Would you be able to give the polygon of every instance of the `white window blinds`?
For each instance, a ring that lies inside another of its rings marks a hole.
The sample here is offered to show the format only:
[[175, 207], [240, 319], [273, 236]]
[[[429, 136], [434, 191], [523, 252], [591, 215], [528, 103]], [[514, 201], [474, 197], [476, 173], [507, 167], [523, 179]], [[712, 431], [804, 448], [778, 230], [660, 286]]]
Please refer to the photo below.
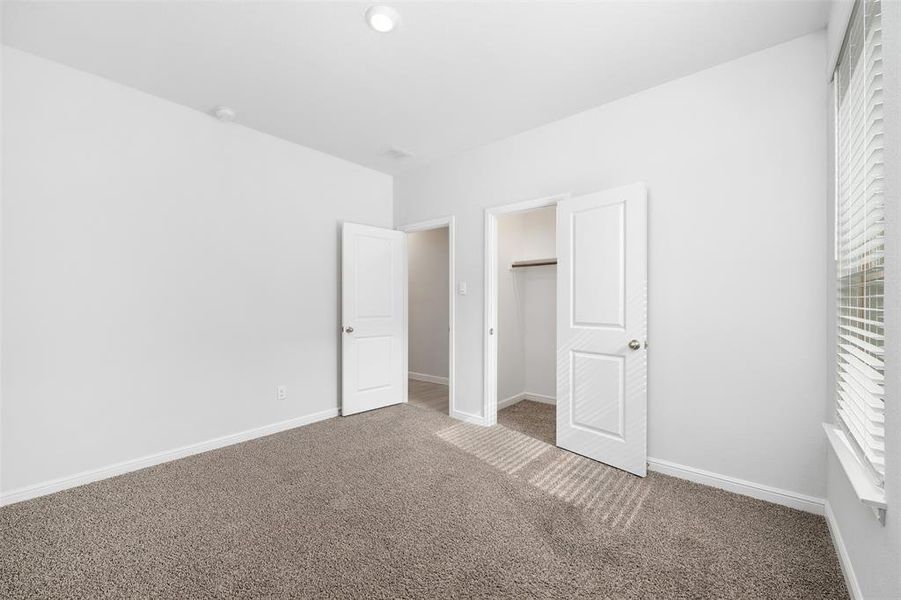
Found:
[[837, 364], [836, 397], [838, 420], [855, 443], [860, 455], [881, 486], [884, 474], [884, 259], [883, 135], [881, 5], [879, 0], [858, 0], [852, 14], [842, 51], [835, 71], [836, 163], [836, 248], [837, 274]]

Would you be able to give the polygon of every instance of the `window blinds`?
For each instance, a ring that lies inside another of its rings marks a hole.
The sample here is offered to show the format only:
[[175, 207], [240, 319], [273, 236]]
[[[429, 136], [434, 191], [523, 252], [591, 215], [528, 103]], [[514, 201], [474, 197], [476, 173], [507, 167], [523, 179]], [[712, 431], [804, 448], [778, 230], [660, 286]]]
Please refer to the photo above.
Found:
[[884, 241], [882, 55], [881, 28], [881, 5], [879, 0], [858, 0], [852, 14], [841, 55], [835, 70], [836, 164], [836, 249], [837, 273], [837, 361], [836, 400], [838, 419], [858, 448], [860, 455], [871, 468], [874, 476], [881, 486], [884, 475]]

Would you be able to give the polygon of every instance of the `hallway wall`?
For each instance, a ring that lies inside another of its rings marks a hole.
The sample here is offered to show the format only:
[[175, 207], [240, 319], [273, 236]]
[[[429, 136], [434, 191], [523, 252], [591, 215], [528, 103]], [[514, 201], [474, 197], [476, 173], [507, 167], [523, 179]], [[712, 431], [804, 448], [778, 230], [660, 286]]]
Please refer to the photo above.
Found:
[[411, 373], [446, 380], [448, 376], [449, 356], [448, 350], [449, 338], [448, 326], [449, 320], [448, 294], [449, 290], [448, 262], [449, 258], [448, 228], [440, 228], [408, 233], [408, 309], [409, 329], [408, 368]]

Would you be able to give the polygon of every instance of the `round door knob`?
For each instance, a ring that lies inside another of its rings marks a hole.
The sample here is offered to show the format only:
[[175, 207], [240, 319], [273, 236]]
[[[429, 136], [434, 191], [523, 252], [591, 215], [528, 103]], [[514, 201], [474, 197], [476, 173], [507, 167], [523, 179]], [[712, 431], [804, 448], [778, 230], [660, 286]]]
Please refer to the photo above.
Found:
[[634, 339], [629, 342], [629, 348], [633, 350], [637, 350], [640, 349], [641, 345], [639, 341]]
[[348, 327], [345, 328], [345, 332], [348, 333], [353, 333], [354, 330], [353, 327], [348, 326]]

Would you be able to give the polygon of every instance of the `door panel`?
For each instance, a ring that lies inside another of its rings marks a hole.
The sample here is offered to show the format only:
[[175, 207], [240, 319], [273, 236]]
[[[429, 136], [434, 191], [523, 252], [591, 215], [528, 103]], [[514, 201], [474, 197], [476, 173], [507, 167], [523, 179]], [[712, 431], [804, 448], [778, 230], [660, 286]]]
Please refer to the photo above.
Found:
[[624, 357], [573, 351], [571, 357], [572, 380], [571, 384], [572, 404], [572, 423], [574, 427], [619, 439], [623, 439], [624, 417]]
[[625, 297], [624, 282], [623, 214], [625, 209], [621, 203], [607, 206], [596, 207], [574, 212], [571, 218], [572, 252], [573, 256], [572, 267], [573, 288], [572, 293], [572, 312], [574, 325], [602, 327], [623, 327]]
[[557, 306], [557, 446], [642, 476], [646, 475], [646, 360], [647, 226], [646, 191], [643, 185], [638, 184], [560, 201], [557, 210], [558, 297]]
[[403, 232], [349, 223], [344, 223], [342, 232], [342, 415], [348, 415], [406, 401], [406, 236]]
[[392, 240], [376, 235], [361, 233], [356, 233], [354, 238], [355, 246], [354, 251], [355, 297], [356, 319], [383, 319], [392, 317], [392, 303], [393, 291], [396, 285], [393, 269], [392, 256]]

